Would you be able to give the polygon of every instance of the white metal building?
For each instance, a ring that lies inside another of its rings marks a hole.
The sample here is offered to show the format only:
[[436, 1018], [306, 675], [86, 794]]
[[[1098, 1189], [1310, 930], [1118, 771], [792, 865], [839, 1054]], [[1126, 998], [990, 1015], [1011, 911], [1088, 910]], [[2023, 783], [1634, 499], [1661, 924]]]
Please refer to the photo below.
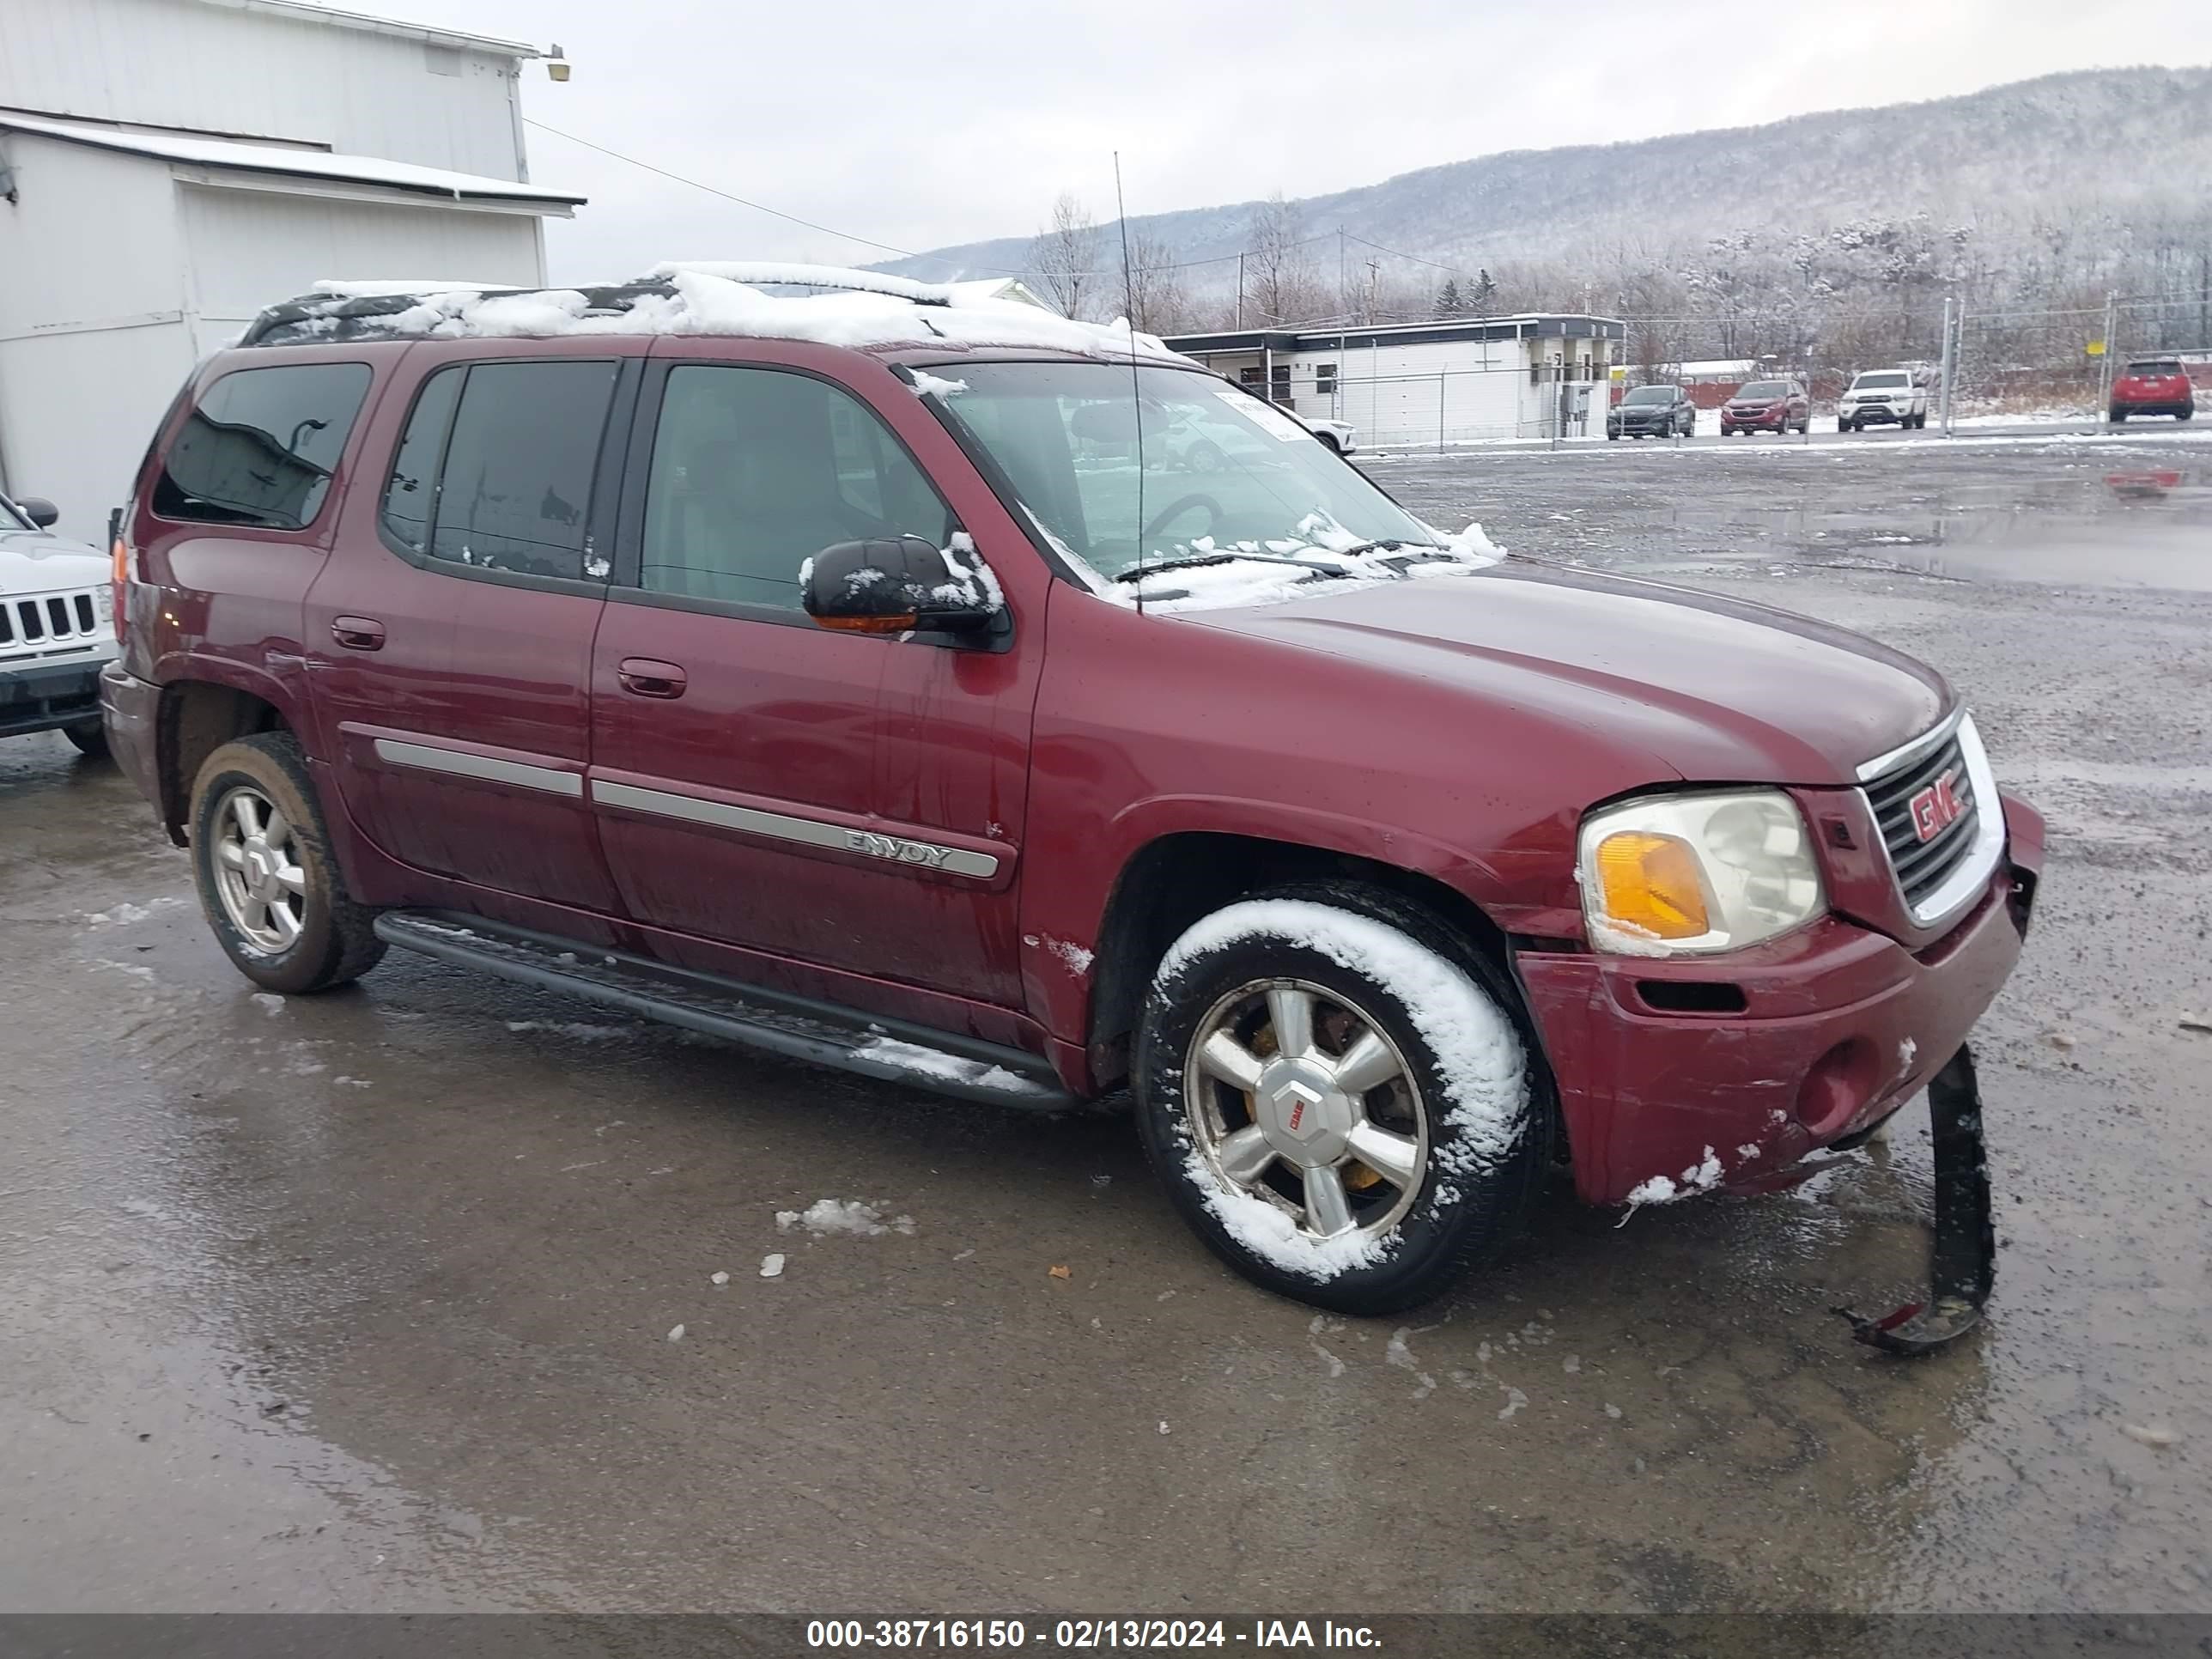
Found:
[[1491, 439], [1570, 436], [1602, 431], [1611, 367], [1623, 354], [1625, 323], [1593, 315], [1524, 315], [1388, 325], [1249, 330], [1171, 337], [1167, 343], [1294, 412], [1351, 422], [1364, 447], [1442, 444]]
[[96, 542], [167, 403], [198, 358], [227, 342], [263, 306], [325, 278], [391, 275], [530, 285], [544, 282], [543, 218], [569, 214], [582, 198], [528, 183], [517, 79], [536, 47], [277, 0], [0, 0], [0, 486], [58, 502], [63, 533]]

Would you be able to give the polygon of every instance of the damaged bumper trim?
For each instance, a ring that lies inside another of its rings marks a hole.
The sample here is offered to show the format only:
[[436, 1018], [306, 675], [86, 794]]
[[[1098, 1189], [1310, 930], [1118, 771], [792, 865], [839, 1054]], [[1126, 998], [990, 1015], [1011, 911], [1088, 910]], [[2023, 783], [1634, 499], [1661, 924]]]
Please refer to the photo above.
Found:
[[1994, 1280], [1995, 1237], [1980, 1098], [1969, 1046], [1963, 1043], [1928, 1085], [1934, 1148], [1934, 1226], [1929, 1300], [1905, 1304], [1876, 1319], [1839, 1306], [1832, 1310], [1850, 1322], [1856, 1340], [1893, 1355], [1920, 1356], [1948, 1344], [1978, 1326]]

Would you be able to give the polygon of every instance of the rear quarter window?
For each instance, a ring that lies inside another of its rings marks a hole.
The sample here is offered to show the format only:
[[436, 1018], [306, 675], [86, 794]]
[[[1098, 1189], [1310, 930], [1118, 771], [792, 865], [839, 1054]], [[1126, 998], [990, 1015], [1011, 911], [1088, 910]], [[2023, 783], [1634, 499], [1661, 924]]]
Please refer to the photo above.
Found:
[[317, 362], [235, 370], [210, 384], [168, 442], [154, 483], [153, 509], [164, 519], [283, 530], [301, 530], [312, 523], [327, 497], [331, 479], [374, 377], [366, 364]]

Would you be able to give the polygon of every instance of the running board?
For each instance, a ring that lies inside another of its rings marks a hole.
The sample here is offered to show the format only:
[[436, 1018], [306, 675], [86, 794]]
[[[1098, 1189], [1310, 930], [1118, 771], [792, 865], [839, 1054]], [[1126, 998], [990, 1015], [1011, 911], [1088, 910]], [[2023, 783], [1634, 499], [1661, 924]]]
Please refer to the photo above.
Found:
[[1072, 1109], [1079, 1105], [1042, 1058], [1024, 1051], [671, 966], [654, 960], [454, 913], [388, 910], [376, 916], [374, 931], [390, 945], [777, 1054], [964, 1099], [1047, 1111]]

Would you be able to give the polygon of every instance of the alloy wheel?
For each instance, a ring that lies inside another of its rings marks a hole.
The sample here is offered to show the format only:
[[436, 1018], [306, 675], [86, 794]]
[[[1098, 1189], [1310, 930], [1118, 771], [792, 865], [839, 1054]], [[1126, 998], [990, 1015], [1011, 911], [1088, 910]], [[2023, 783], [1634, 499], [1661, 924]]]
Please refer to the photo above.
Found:
[[1199, 1024], [1185, 1060], [1185, 1092], [1194, 1141], [1208, 1168], [1224, 1185], [1282, 1209], [1310, 1237], [1380, 1236], [1407, 1213], [1423, 1183], [1430, 1146], [1428, 1110], [1411, 1065], [1378, 1020], [1342, 994], [1306, 980], [1254, 981], [1221, 997]]
[[295, 830], [268, 796], [252, 786], [241, 785], [230, 788], [218, 802], [210, 821], [215, 833], [210, 855], [215, 888], [227, 918], [252, 951], [263, 955], [279, 955], [296, 942], [307, 921], [307, 881]]

